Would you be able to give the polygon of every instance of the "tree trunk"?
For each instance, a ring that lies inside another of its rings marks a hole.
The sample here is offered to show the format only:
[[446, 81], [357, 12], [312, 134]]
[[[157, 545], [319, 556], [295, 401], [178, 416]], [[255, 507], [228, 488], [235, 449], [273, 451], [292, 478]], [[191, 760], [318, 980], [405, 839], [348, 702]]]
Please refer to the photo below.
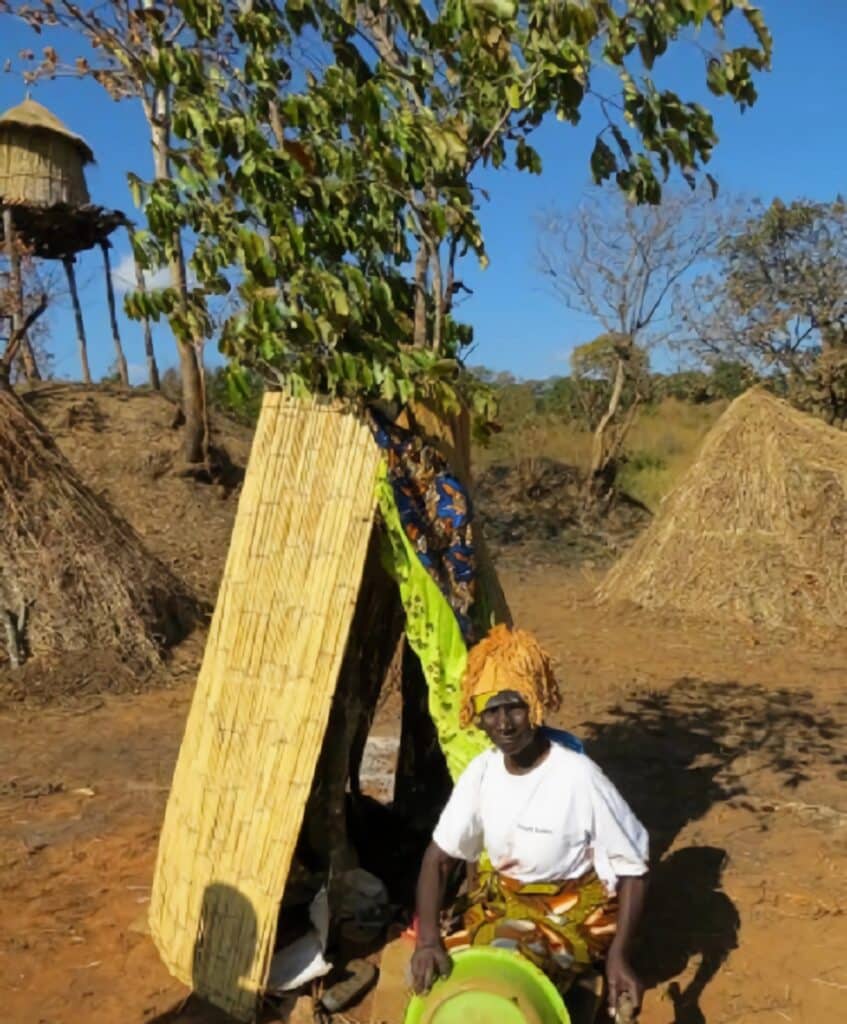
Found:
[[91, 384], [91, 377], [87, 353], [87, 342], [82, 312], [76, 282], [74, 267], [74, 256], [65, 256], [62, 261], [65, 269], [74, 312], [83, 383]]
[[[184, 456], [189, 464], [208, 462], [209, 428], [201, 354], [204, 340], [197, 337], [189, 341], [175, 334], [180, 364], [183, 411], [185, 417], [184, 434]], [[170, 180], [169, 146], [170, 142], [170, 117], [166, 92], [157, 95], [150, 123], [156, 180]], [[172, 241], [172, 254], [169, 264], [171, 283], [180, 297], [182, 315], [186, 315], [188, 290], [184, 253], [181, 237], [177, 231]]]
[[314, 781], [304, 824], [305, 845], [316, 865], [336, 873], [358, 866], [358, 856], [350, 840], [347, 816], [347, 781], [352, 778], [354, 794], [358, 787], [359, 763], [375, 712], [379, 695], [402, 634], [404, 617], [398, 589], [381, 565], [379, 527], [375, 526], [372, 532], [353, 619]]
[[427, 346], [427, 273], [429, 263], [428, 247], [422, 239], [419, 244], [419, 249], [415, 264], [415, 295], [413, 341], [415, 347], [422, 348]]
[[[12, 336], [21, 329], [24, 322], [24, 295], [19, 253], [16, 242], [16, 233], [11, 209], [5, 208], [3, 212], [3, 226], [10, 271], [9, 283], [12, 300]], [[40, 380], [41, 376], [28, 337], [24, 334], [19, 343], [19, 348], [24, 374], [29, 381]]]
[[591, 462], [583, 490], [583, 501], [586, 509], [593, 509], [609, 490], [608, 472], [610, 463], [610, 451], [607, 441], [607, 432], [617, 414], [626, 378], [625, 360], [619, 356], [617, 362], [614, 381], [607, 409], [597, 426], [593, 435]]
[[431, 274], [434, 305], [432, 348], [436, 353], [440, 352], [442, 345], [443, 297], [441, 258], [440, 246], [433, 244], [431, 251]]
[[115, 349], [119, 377], [123, 386], [129, 387], [129, 379], [127, 363], [122, 346], [117, 319], [116, 308], [109, 253], [110, 243], [104, 239], [101, 243], [101, 250], [103, 255], [107, 294], [107, 298], [113, 342]]
[[186, 461], [192, 465], [206, 462], [208, 450], [208, 432], [206, 416], [203, 372], [194, 347], [178, 342], [183, 412], [185, 419], [183, 441], [183, 451]]
[[453, 786], [440, 745], [436, 729], [428, 709], [428, 689], [418, 657], [406, 643], [403, 661], [402, 687], [401, 742], [398, 760], [394, 794], [394, 809], [415, 831], [430, 834]]

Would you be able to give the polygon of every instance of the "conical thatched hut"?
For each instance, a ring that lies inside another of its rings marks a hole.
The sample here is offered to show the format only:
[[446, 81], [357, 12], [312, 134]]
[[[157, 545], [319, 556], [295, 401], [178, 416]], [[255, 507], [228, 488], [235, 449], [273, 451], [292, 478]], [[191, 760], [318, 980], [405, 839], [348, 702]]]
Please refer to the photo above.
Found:
[[847, 620], [847, 434], [798, 411], [758, 388], [736, 399], [706, 438], [699, 458], [663, 504], [651, 526], [613, 568], [599, 590], [602, 600], [628, 600], [649, 608], [667, 608], [709, 617], [731, 617], [775, 627], [809, 626], [844, 627]]
[[0, 204], [11, 206], [21, 205], [47, 207], [62, 204], [79, 207], [87, 205], [90, 201], [83, 168], [94, 160], [93, 152], [83, 139], [72, 132], [45, 107], [33, 100], [27, 98], [23, 103], [5, 112], [0, 118]]
[[0, 669], [8, 662], [15, 668], [29, 656], [55, 660], [69, 653], [114, 651], [131, 670], [145, 671], [159, 664], [163, 649], [179, 641], [202, 616], [196, 600], [166, 566], [151, 555], [133, 529], [107, 503], [84, 484], [30, 408], [10, 389], [0, 389], [0, 637]]

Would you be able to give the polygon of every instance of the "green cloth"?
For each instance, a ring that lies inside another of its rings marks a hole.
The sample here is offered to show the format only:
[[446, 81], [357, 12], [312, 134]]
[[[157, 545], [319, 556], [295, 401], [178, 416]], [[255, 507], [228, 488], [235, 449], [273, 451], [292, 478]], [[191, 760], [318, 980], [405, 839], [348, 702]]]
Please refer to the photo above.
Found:
[[407, 619], [406, 634], [411, 647], [420, 660], [428, 688], [429, 708], [451, 777], [455, 781], [474, 757], [489, 747], [487, 737], [477, 728], [463, 729], [459, 727], [460, 686], [467, 659], [467, 650], [455, 614], [436, 583], [421, 563], [401, 523], [384, 461], [377, 478], [378, 505], [385, 525], [382, 559], [386, 569], [398, 585]]

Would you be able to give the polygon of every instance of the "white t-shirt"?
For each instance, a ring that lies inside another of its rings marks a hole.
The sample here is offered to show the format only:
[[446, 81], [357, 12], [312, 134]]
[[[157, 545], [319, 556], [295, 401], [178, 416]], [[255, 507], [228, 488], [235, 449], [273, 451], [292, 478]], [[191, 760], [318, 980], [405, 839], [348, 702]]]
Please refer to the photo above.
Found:
[[545, 760], [525, 775], [511, 775], [506, 769], [502, 752], [490, 749], [475, 758], [458, 780], [432, 837], [438, 847], [453, 858], [474, 862], [485, 849], [495, 870], [524, 883], [576, 879], [593, 868], [600, 879], [613, 891], [620, 876], [638, 876], [647, 872], [648, 834], [614, 786], [588, 757], [553, 743]]

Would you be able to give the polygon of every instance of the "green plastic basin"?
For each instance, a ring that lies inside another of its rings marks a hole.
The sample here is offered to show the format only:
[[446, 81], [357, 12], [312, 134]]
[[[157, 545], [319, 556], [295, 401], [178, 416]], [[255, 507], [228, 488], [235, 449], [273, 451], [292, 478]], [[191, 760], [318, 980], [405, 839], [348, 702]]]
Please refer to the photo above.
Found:
[[475, 947], [453, 955], [453, 970], [448, 978], [438, 980], [427, 995], [412, 997], [406, 1011], [403, 1024], [569, 1024], [569, 1017], [561, 997], [553, 984], [538, 968], [514, 951], [491, 947]]

